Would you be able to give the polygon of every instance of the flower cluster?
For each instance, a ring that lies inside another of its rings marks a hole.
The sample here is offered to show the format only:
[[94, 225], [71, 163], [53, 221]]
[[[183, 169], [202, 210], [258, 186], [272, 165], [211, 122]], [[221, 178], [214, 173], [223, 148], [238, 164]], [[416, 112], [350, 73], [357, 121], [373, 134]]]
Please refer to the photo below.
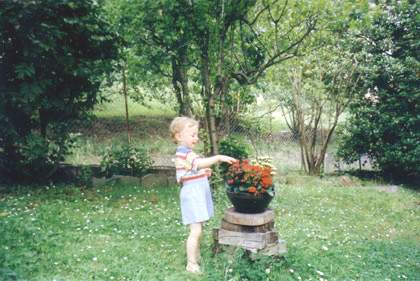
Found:
[[249, 160], [243, 160], [233, 163], [229, 168], [224, 176], [227, 186], [228, 191], [235, 192], [246, 192], [255, 194], [267, 192], [271, 195], [274, 195], [273, 175], [275, 174], [271, 165], [267, 163], [262, 164], [258, 164], [252, 165]]

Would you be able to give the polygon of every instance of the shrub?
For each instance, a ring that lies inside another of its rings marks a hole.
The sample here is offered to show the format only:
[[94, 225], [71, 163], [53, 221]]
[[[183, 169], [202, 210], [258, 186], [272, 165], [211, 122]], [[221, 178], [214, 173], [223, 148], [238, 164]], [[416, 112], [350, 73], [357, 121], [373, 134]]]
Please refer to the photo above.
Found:
[[124, 175], [137, 176], [141, 176], [147, 173], [147, 172], [151, 167], [153, 163], [147, 151], [143, 147], [138, 148], [131, 145], [127, 145], [120, 147], [115, 147], [111, 146], [105, 153], [101, 162], [101, 169], [105, 176], [109, 177], [115, 174]]
[[83, 187], [92, 187], [93, 183], [93, 172], [91, 167], [87, 166], [81, 166], [78, 174], [77, 175], [75, 179], [75, 183]]
[[46, 171], [51, 171], [51, 174], [59, 161], [63, 160], [61, 156], [60, 146], [52, 140], [49, 141], [44, 139], [43, 137], [37, 134], [29, 134], [21, 146], [20, 152], [23, 157], [22, 161], [20, 162], [22, 170], [22, 172], [28, 175], [33, 174], [39, 176]]
[[[16, 180], [23, 182], [30, 180], [34, 180], [40, 182], [44, 181], [52, 176], [57, 169], [59, 162], [63, 160], [63, 147], [71, 147], [70, 140], [68, 141], [61, 139], [47, 140], [37, 133], [32, 132], [25, 137], [17, 141], [15, 145], [19, 147], [19, 149], [16, 153], [6, 150], [2, 154], [0, 150], [0, 177], [4, 180]], [[11, 159], [15, 159], [18, 161], [11, 161]], [[14, 179], [12, 175], [17, 175]]]
[[419, 4], [402, 3], [385, 6], [384, 11], [376, 16], [371, 27], [363, 30], [361, 38], [366, 38], [366, 40], [355, 40], [354, 47], [363, 62], [360, 67], [361, 83], [360, 93], [352, 103], [350, 109], [350, 117], [340, 139], [339, 154], [349, 162], [353, 161], [363, 154], [368, 154], [385, 176], [395, 178], [415, 178], [420, 176], [420, 133], [419, 128], [420, 120], [419, 109], [420, 99], [418, 71], [420, 65], [418, 53], [418, 43], [415, 39], [420, 37], [416, 16], [419, 11]]
[[[222, 154], [230, 156], [235, 158], [239, 160], [246, 159], [248, 158], [250, 149], [249, 147], [245, 142], [238, 138], [234, 137], [228, 137], [219, 142], [219, 152]], [[223, 174], [227, 172], [229, 165], [223, 162], [220, 166], [221, 171], [219, 171]]]

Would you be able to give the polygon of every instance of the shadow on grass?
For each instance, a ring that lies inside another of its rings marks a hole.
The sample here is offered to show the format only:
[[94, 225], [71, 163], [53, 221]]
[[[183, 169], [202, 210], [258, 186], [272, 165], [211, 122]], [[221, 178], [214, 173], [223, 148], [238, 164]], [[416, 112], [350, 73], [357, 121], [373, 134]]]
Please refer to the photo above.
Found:
[[420, 191], [420, 176], [397, 176], [388, 174], [381, 171], [363, 170], [351, 170], [344, 173], [356, 177], [362, 180], [383, 182], [392, 185], [403, 185], [407, 188]]

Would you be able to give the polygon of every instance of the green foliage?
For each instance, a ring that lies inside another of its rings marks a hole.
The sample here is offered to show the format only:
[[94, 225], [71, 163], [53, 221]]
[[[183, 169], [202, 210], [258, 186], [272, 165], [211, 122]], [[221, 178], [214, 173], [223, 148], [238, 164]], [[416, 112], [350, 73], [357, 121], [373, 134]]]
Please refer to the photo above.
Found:
[[32, 134], [27, 135], [25, 140], [22, 144], [19, 151], [21, 156], [22, 156], [22, 160], [17, 163], [17, 167], [19, 167], [20, 172], [26, 176], [36, 176], [41, 177], [46, 175], [42, 175], [47, 171], [51, 173], [50, 175], [54, 172], [58, 161], [62, 160], [62, 155], [59, 144], [52, 140], [48, 141], [38, 134]]
[[151, 167], [153, 163], [146, 149], [142, 148], [138, 148], [131, 145], [123, 145], [125, 146], [117, 147], [111, 146], [105, 153], [101, 162], [101, 168], [107, 177], [109, 177], [115, 174], [122, 175], [141, 176], [147, 173], [147, 172]]
[[374, 17], [371, 27], [363, 30], [357, 36], [358, 40], [354, 40], [353, 49], [363, 63], [360, 69], [361, 80], [359, 94], [351, 106], [351, 114], [346, 127], [341, 136], [339, 151], [340, 156], [349, 162], [356, 160], [363, 154], [367, 154], [386, 175], [395, 178], [420, 177], [420, 106], [420, 82], [417, 71], [420, 67], [419, 48], [419, 41], [420, 33], [418, 16], [420, 7], [418, 3], [411, 4], [404, 2], [385, 6]]
[[301, 149], [301, 166], [307, 173], [320, 175], [323, 171], [326, 154], [331, 142], [334, 131], [355, 92], [357, 79], [356, 70], [358, 66], [358, 62], [347, 46], [348, 33], [358, 26], [364, 26], [364, 22], [355, 15], [367, 13], [367, 2], [341, 1], [336, 3], [325, 1], [319, 1], [320, 9], [317, 23], [318, 27], [311, 37], [302, 45], [303, 50], [302, 55], [275, 67], [267, 74], [267, 94], [277, 101], [289, 130], [298, 141]]
[[[110, 71], [110, 60], [117, 56], [116, 37], [109, 29], [109, 25], [101, 18], [97, 2], [92, 0], [84, 1], [44, 0], [46, 1], [3, 1], [0, 10], [0, 43], [2, 47], [0, 51], [0, 119], [0, 171], [2, 179], [6, 177], [15, 180], [45, 180], [52, 174], [52, 170], [68, 151], [69, 147], [68, 137], [72, 127], [77, 126], [79, 121], [85, 118], [88, 112], [99, 99], [97, 90], [102, 80], [102, 74]], [[22, 167], [27, 168], [22, 174]]]
[[248, 115], [243, 115], [237, 120], [236, 129], [239, 132], [246, 132], [248, 136], [249, 136], [251, 141], [257, 137], [268, 135], [271, 133], [271, 128], [269, 123], [266, 118], [256, 117], [251, 114], [246, 114]]
[[233, 157], [237, 159], [247, 159], [249, 155], [250, 148], [248, 144], [243, 140], [237, 137], [231, 137], [233, 136], [225, 138], [219, 142], [219, 152], [222, 154], [227, 155]]
[[[219, 142], [219, 151], [221, 154], [230, 156], [240, 160], [248, 158], [250, 149], [249, 145], [246, 142], [239, 138], [230, 136], [230, 137], [225, 138]], [[220, 165], [221, 173], [225, 174], [228, 169], [229, 165], [229, 164], [225, 163], [221, 163]]]
[[[113, 28], [123, 37], [125, 43], [121, 53], [121, 57], [126, 72], [128, 92], [131, 98], [139, 102], [143, 102], [148, 98], [158, 99], [167, 103], [174, 103], [172, 87], [170, 93], [163, 94], [172, 86], [171, 83], [183, 82], [176, 71], [186, 69], [190, 63], [185, 50], [189, 47], [189, 27], [185, 22], [185, 1], [157, 1], [143, 0], [123, 1], [105, 0], [104, 5], [105, 14], [113, 24]], [[178, 60], [182, 56], [183, 61]], [[118, 74], [114, 76], [122, 76]]]
[[[160, 87], [172, 83], [180, 114], [187, 115], [191, 112], [195, 115], [218, 120], [207, 120], [209, 124], [221, 125], [223, 120], [228, 123], [227, 117], [234, 118], [249, 104], [255, 101], [255, 97], [245, 90], [247, 86], [255, 84], [268, 68], [298, 54], [300, 45], [314, 28], [317, 8], [312, 2], [308, 3], [268, 1], [203, 1], [169, 0], [155, 1], [147, 0], [117, 1], [107, 0], [107, 10], [129, 44], [130, 53], [134, 54], [132, 61], [128, 61], [129, 66], [138, 77], [148, 84], [155, 84]], [[213, 151], [217, 142], [215, 132], [210, 132], [210, 145]], [[211, 125], [208, 130], [218, 130]], [[191, 85], [196, 86], [197, 90], [191, 90]]]
[[79, 172], [76, 176], [75, 183], [78, 185], [85, 187], [92, 187], [93, 181], [93, 172], [91, 167], [89, 166], [83, 165], [85, 166], [80, 166], [80, 168]]

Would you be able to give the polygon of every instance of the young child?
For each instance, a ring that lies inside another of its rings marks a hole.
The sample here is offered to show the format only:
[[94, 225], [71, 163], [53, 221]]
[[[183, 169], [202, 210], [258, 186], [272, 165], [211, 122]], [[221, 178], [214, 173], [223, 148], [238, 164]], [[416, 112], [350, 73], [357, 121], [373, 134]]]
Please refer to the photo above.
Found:
[[190, 231], [186, 244], [187, 262], [186, 270], [190, 272], [197, 273], [201, 272], [198, 263], [200, 255], [199, 247], [202, 230], [202, 223], [210, 219], [213, 215], [213, 204], [208, 179], [211, 174], [210, 166], [219, 162], [234, 163], [236, 159], [223, 155], [218, 155], [206, 158], [201, 158], [191, 150], [199, 142], [198, 133], [199, 124], [196, 120], [186, 117], [177, 117], [171, 122], [170, 129], [171, 135], [177, 145], [175, 165], [176, 167], [176, 176], [178, 183], [182, 184], [180, 195], [182, 219], [184, 225], [189, 225]]

